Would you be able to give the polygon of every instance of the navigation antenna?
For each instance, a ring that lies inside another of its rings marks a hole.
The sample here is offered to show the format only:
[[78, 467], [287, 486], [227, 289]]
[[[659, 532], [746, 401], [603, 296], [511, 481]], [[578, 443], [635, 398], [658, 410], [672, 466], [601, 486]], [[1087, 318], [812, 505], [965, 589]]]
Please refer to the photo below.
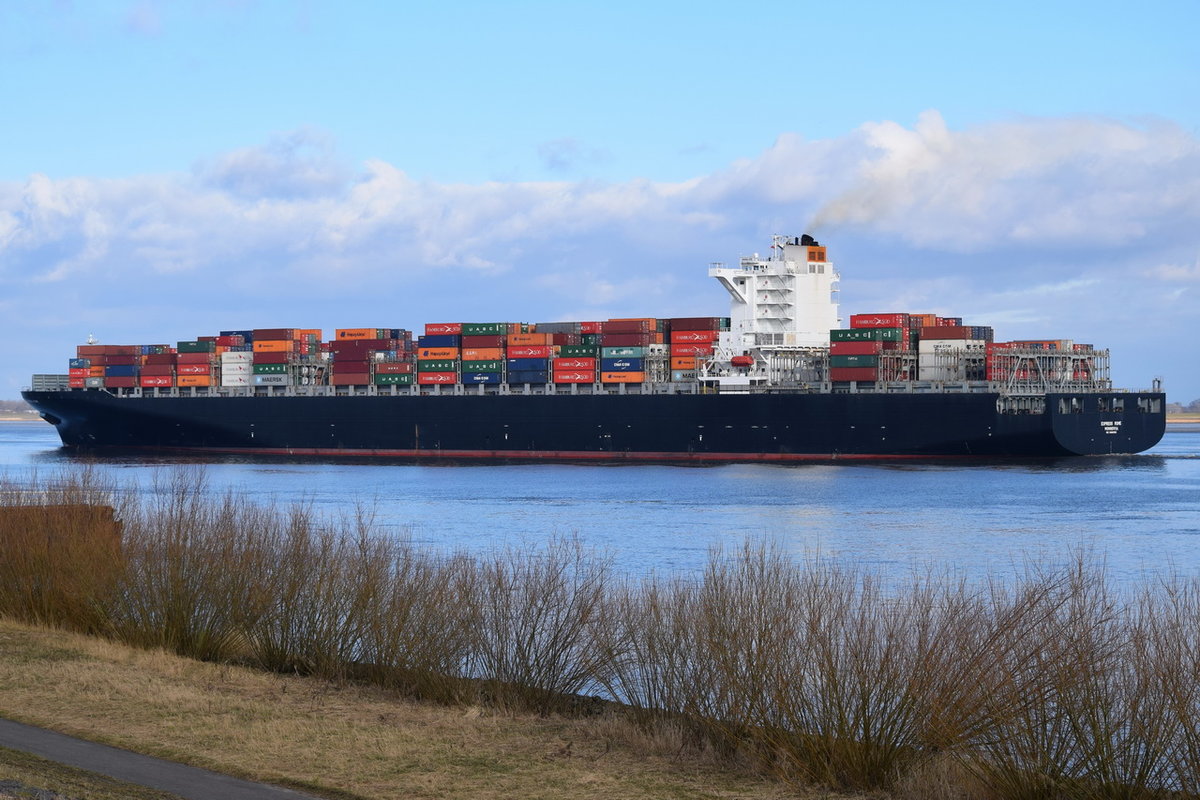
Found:
[[90, 333], [88, 334], [87, 343], [89, 345], [95, 345], [98, 341], [94, 336], [94, 334]]

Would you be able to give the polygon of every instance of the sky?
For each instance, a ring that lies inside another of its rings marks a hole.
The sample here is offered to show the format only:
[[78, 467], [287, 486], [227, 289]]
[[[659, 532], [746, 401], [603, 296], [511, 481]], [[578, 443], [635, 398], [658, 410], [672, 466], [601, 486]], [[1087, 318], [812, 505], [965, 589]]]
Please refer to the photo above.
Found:
[[325, 2], [321, 0], [10, 0], [0, 4], [0, 341], [0, 399], [15, 398], [34, 372], [65, 372], [66, 360], [89, 335], [108, 344], [172, 343], [229, 328], [401, 327], [421, 331], [425, 322], [589, 320], [611, 317], [727, 315], [728, 299], [707, 266], [768, 250], [771, 234], [816, 235], [841, 273], [841, 313], [932, 312], [995, 328], [997, 339], [1071, 339], [1109, 348], [1114, 383], [1136, 390], [1161, 377], [1171, 401], [1200, 399], [1200, 3], [1193, 2], [822, 2]]

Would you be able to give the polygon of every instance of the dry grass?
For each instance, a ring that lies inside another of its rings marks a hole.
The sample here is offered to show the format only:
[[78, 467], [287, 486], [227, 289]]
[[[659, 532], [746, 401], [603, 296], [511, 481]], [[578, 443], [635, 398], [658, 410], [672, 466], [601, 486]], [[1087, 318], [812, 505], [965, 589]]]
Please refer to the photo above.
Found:
[[410, 701], [388, 690], [196, 661], [73, 634], [30, 627], [9, 621], [0, 623], [0, 715], [103, 742], [252, 779], [266, 780], [335, 796], [339, 793], [372, 798], [556, 798], [575, 796], [599, 798], [796, 797], [778, 784], [736, 772], [675, 746], [669, 737], [645, 739], [637, 729], [617, 719], [575, 719], [491, 713], [478, 707], [449, 708]]
[[179, 800], [178, 796], [126, 783], [104, 776], [49, 761], [27, 753], [0, 748], [0, 799], [56, 800], [60, 798], [85, 798], [89, 800]]

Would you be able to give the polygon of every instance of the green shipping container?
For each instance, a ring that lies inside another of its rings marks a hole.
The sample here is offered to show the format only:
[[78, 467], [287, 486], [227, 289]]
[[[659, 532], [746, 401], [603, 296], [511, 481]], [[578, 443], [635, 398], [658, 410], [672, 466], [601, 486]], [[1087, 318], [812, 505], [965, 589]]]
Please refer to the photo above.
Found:
[[503, 372], [504, 363], [501, 361], [489, 361], [467, 360], [461, 362], [461, 368], [463, 372]]
[[877, 367], [879, 358], [877, 355], [834, 355], [830, 357], [830, 366], [835, 368], [840, 367]]
[[286, 374], [288, 365], [286, 364], [253, 364], [253, 374]]
[[830, 331], [830, 340], [836, 342], [879, 341], [898, 342], [902, 340], [902, 328], [858, 328], [856, 329], [834, 329]]
[[215, 342], [209, 341], [179, 341], [177, 344], [177, 353], [210, 353], [215, 352]]
[[587, 357], [594, 358], [599, 356], [599, 348], [592, 345], [562, 345], [559, 350], [559, 357]]
[[600, 343], [601, 334], [582, 334], [580, 342], [583, 345], [598, 346]]
[[463, 323], [461, 327], [461, 335], [468, 336], [495, 335], [504, 335], [508, 333], [509, 323]]
[[414, 375], [410, 373], [408, 374], [375, 374], [373, 380], [374, 385], [410, 385], [413, 383]]
[[644, 358], [646, 354], [646, 348], [639, 346], [613, 346], [601, 348], [601, 358], [624, 358], [628, 357], [639, 358]]
[[458, 371], [460, 361], [456, 360], [417, 360], [417, 371], [422, 372], [454, 372]]

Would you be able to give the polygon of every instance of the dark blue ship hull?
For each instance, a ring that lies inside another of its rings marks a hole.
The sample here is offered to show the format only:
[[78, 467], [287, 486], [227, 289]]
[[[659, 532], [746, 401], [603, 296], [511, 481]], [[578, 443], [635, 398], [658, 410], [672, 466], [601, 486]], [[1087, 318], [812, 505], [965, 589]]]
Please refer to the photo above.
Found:
[[56, 427], [65, 447], [88, 451], [124, 449], [316, 456], [514, 460], [785, 461], [812, 459], [887, 457], [1041, 457], [1138, 453], [1156, 445], [1165, 431], [1165, 398], [1161, 392], [1046, 395], [1043, 413], [1002, 413], [995, 393], [829, 394], [818, 393], [666, 394], [255, 396], [116, 396], [100, 389], [23, 393], [24, 398]]

